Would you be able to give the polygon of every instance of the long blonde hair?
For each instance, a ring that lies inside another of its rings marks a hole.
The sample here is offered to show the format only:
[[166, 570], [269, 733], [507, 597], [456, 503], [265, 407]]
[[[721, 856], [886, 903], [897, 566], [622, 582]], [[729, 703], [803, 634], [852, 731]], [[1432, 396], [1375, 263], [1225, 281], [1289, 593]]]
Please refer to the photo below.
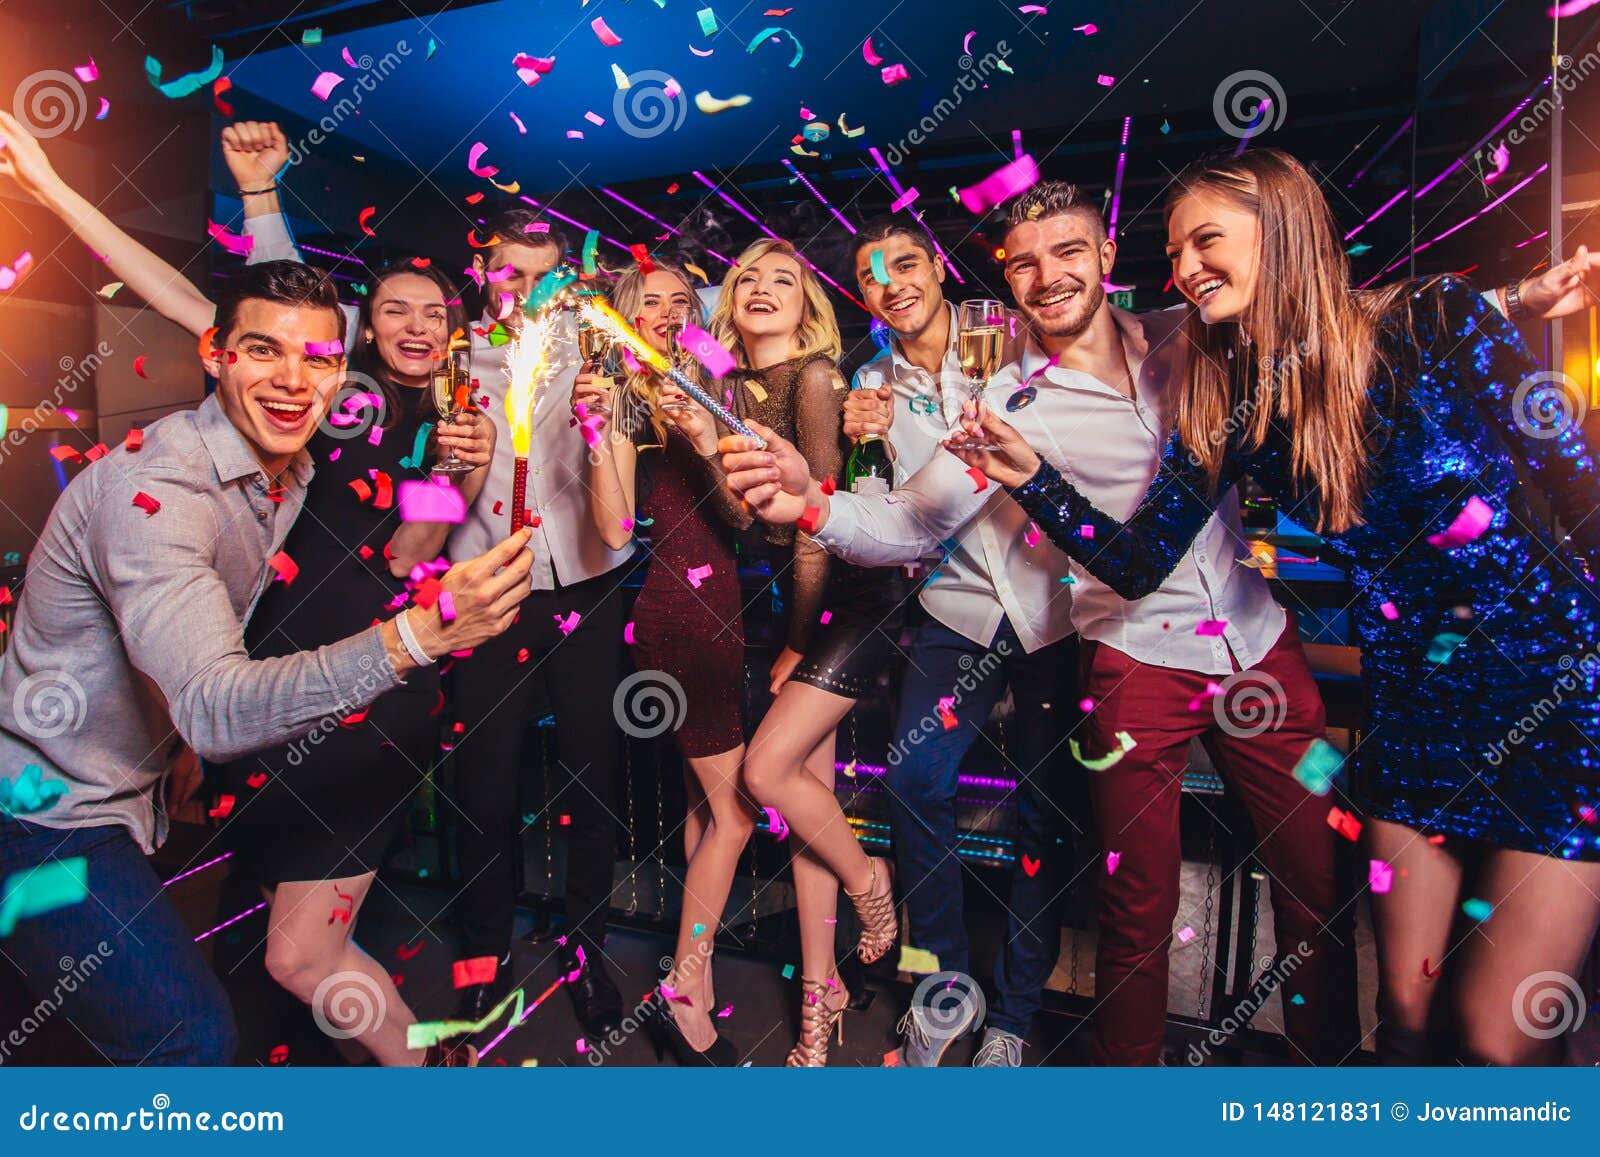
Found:
[[842, 353], [842, 341], [833, 306], [822, 287], [821, 281], [791, 243], [781, 239], [763, 238], [748, 246], [740, 255], [725, 277], [710, 319], [710, 333], [732, 353], [740, 366], [749, 367], [749, 361], [733, 317], [733, 287], [739, 275], [755, 262], [774, 252], [790, 257], [799, 265], [803, 302], [802, 318], [795, 337], [798, 354], [825, 354], [830, 360], [837, 361]]
[[1267, 148], [1199, 160], [1179, 175], [1168, 195], [1165, 212], [1167, 223], [1181, 199], [1196, 192], [1217, 195], [1255, 216], [1258, 228], [1256, 284], [1246, 315], [1239, 323], [1205, 324], [1192, 308], [1183, 326], [1188, 348], [1186, 379], [1177, 402], [1177, 429], [1193, 461], [1205, 469], [1213, 490], [1217, 486], [1227, 441], [1237, 431], [1246, 451], [1260, 448], [1274, 422], [1283, 422], [1290, 435], [1292, 478], [1299, 489], [1315, 492], [1318, 510], [1317, 531], [1335, 533], [1361, 524], [1369, 471], [1369, 383], [1381, 360], [1376, 345], [1378, 322], [1412, 286], [1403, 283], [1361, 295], [1350, 289], [1348, 262], [1328, 201], [1310, 174], [1295, 158], [1281, 151]]
[[[626, 370], [624, 397], [632, 410], [641, 410], [648, 414], [651, 425], [661, 444], [665, 446], [669, 424], [659, 406], [662, 378], [656, 372], [641, 365], [640, 371]], [[639, 317], [644, 297], [647, 275], [635, 264], [620, 274], [608, 294], [608, 299], [613, 308], [631, 324]], [[687, 322], [697, 325], [704, 325], [703, 306], [688, 273], [680, 267], [669, 262], [655, 261], [655, 270], [671, 274], [682, 282], [688, 294], [690, 303]], [[695, 365], [683, 371], [699, 381], [700, 367]]]

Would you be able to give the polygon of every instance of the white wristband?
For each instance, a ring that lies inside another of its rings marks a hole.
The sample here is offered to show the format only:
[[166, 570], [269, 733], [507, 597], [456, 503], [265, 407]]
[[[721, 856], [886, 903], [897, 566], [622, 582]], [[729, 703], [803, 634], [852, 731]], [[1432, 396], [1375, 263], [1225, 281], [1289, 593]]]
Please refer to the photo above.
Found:
[[402, 644], [413, 660], [420, 666], [426, 666], [434, 664], [435, 660], [427, 655], [420, 645], [407, 619], [407, 612], [402, 612], [396, 617], [395, 622]]

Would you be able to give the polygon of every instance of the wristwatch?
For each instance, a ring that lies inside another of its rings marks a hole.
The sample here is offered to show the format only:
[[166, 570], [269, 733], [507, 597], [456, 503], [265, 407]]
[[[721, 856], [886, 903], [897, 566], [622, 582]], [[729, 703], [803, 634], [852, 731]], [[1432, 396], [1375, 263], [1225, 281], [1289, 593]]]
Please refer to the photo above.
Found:
[[1521, 299], [1520, 294], [1521, 281], [1517, 281], [1506, 286], [1502, 291], [1508, 318], [1516, 323], [1525, 320], [1529, 317], [1529, 311]]

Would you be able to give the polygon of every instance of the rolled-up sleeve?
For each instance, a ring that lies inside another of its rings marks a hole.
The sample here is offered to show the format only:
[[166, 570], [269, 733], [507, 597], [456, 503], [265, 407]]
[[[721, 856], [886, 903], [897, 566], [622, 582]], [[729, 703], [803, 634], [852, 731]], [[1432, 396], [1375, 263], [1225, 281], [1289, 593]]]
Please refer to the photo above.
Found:
[[97, 507], [87, 529], [87, 555], [102, 594], [116, 619], [130, 664], [160, 688], [175, 728], [202, 757], [219, 761], [292, 740], [330, 713], [361, 708], [399, 683], [376, 626], [336, 643], [290, 656], [256, 660], [247, 657], [242, 624], [214, 560], [218, 506], [180, 480], [163, 481], [146, 477], [138, 481], [144, 492], [162, 504], [152, 516], [113, 490]]
[[947, 453], [941, 453], [890, 494], [862, 495], [840, 492], [831, 496], [828, 523], [811, 537], [832, 555], [854, 564], [867, 567], [901, 565], [938, 552], [942, 543], [979, 512], [999, 492], [996, 487], [977, 488], [959, 460]]

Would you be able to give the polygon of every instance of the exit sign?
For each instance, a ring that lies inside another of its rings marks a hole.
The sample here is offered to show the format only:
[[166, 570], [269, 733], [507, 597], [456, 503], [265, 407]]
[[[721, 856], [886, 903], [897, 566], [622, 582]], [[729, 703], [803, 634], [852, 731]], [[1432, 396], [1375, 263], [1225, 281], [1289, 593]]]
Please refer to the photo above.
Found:
[[1112, 305], [1127, 310], [1132, 310], [1134, 306], [1134, 290], [1122, 290], [1109, 293], [1109, 299]]

